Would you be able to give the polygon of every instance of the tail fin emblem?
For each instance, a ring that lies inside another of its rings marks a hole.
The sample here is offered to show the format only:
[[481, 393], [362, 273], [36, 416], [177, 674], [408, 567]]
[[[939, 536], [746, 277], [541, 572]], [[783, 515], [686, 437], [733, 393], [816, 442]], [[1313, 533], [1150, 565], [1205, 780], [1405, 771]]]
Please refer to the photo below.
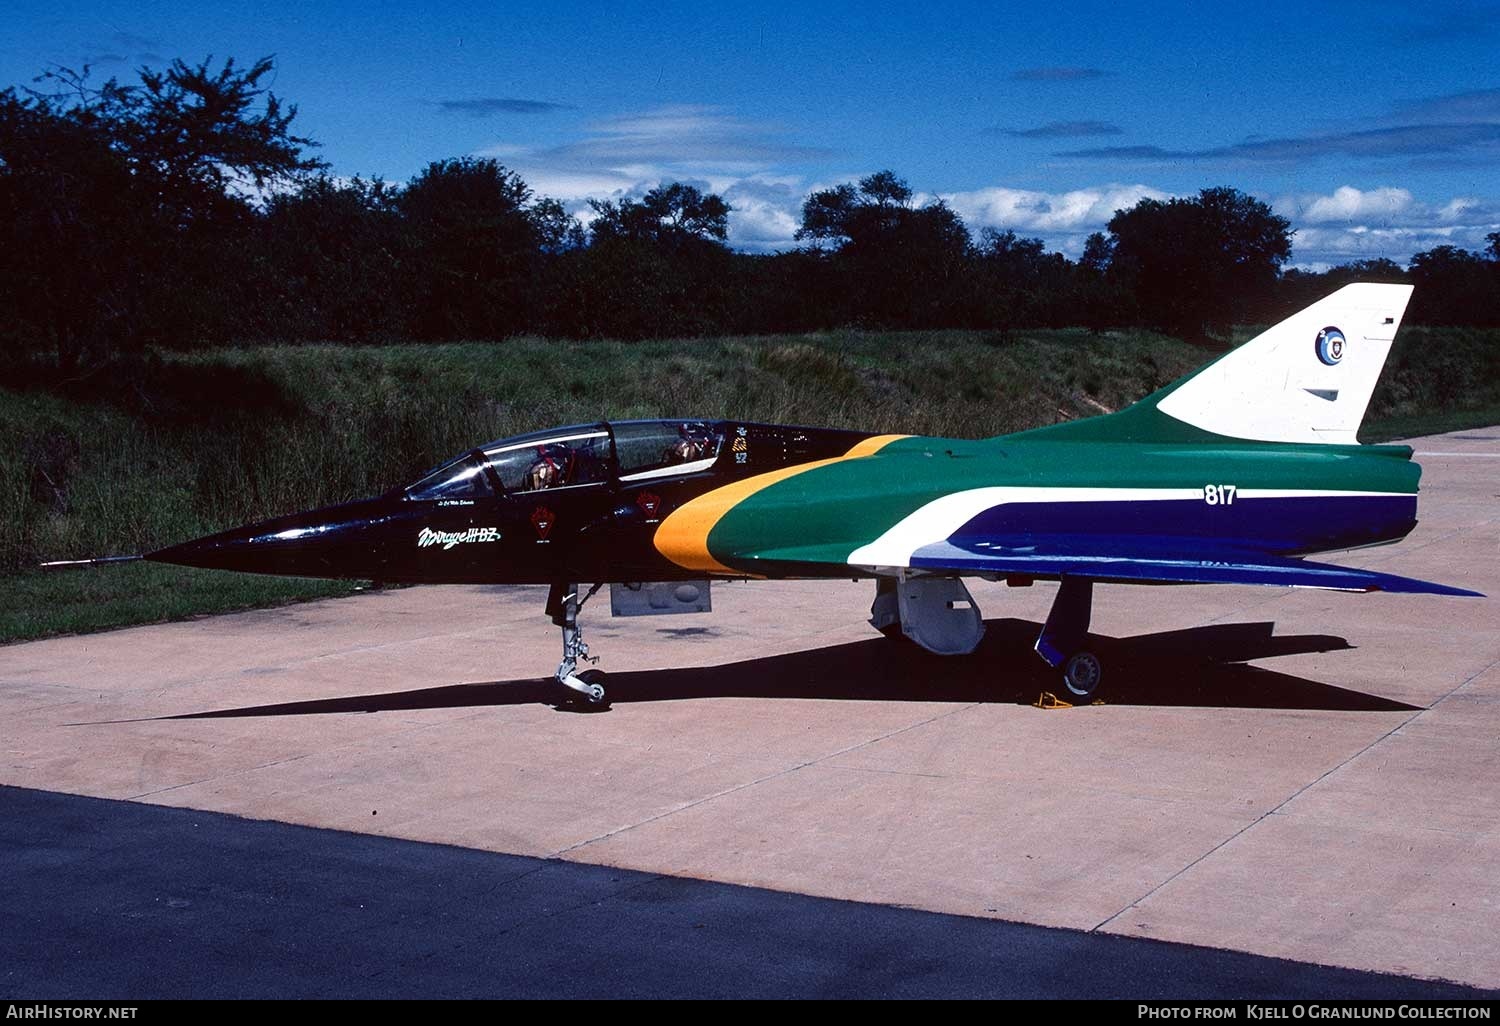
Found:
[[1316, 351], [1319, 359], [1325, 364], [1330, 366], [1337, 365], [1343, 356], [1345, 344], [1345, 338], [1339, 329], [1335, 327], [1327, 327], [1318, 333], [1316, 341]]

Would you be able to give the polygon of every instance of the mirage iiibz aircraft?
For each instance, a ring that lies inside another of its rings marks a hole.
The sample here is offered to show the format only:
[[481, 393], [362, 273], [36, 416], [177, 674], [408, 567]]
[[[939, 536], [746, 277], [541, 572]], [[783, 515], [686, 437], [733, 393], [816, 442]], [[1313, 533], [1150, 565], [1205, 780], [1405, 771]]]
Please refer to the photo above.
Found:
[[1356, 434], [1412, 290], [1406, 285], [1353, 283], [1285, 320], [1200, 370], [1117, 413], [981, 440], [868, 434], [854, 431], [687, 419], [586, 424], [510, 438], [466, 451], [410, 485], [369, 500], [274, 519], [149, 553], [147, 559], [204, 568], [411, 583], [537, 583], [551, 585], [546, 609], [563, 632], [563, 657], [555, 678], [576, 701], [604, 702], [603, 673], [579, 668], [590, 659], [577, 618], [581, 605], [608, 581], [617, 612], [702, 610], [711, 579], [856, 577], [875, 581], [871, 625], [941, 655], [973, 652], [985, 628], [962, 578], [1061, 584], [1034, 647], [1076, 699], [1095, 693], [1103, 667], [1086, 647], [1093, 583], [1238, 584], [1463, 595], [1475, 592], [1363, 569], [1306, 561], [1309, 554], [1396, 542], [1415, 527], [1419, 469], [1406, 445], [1358, 445]]

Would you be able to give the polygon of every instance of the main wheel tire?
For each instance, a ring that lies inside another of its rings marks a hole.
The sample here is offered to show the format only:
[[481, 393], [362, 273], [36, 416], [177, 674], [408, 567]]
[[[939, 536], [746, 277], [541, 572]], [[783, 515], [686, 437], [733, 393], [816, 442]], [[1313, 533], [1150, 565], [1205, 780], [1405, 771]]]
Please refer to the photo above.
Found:
[[1073, 655], [1065, 662], [1063, 670], [1063, 685], [1069, 696], [1074, 699], [1090, 699], [1095, 693], [1102, 677], [1102, 665], [1098, 657], [1091, 652], [1081, 651]]

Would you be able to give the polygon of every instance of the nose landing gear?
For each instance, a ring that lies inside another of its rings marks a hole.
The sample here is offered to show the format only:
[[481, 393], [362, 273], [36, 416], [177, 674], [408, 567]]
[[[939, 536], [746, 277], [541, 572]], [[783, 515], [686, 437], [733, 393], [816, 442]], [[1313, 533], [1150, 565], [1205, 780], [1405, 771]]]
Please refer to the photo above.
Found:
[[567, 697], [574, 702], [581, 701], [596, 709], [607, 708], [605, 685], [606, 673], [595, 668], [579, 672], [579, 662], [598, 663], [598, 657], [589, 656], [589, 646], [584, 642], [582, 629], [578, 622], [578, 615], [584, 605], [603, 585], [597, 583], [580, 598], [579, 593], [581, 586], [572, 584], [553, 584], [549, 592], [546, 610], [555, 623], [563, 629], [563, 658], [554, 676], [555, 681], [570, 692]]

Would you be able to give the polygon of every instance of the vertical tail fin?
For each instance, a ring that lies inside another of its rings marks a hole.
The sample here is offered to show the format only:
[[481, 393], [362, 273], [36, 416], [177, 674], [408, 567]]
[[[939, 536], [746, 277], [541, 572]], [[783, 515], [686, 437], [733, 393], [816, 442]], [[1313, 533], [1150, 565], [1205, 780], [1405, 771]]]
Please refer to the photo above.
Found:
[[1409, 285], [1357, 283], [1348, 285], [1272, 327], [1193, 376], [1158, 401], [1156, 409], [1180, 421], [1223, 436], [1266, 441], [1353, 444], [1413, 288]]

